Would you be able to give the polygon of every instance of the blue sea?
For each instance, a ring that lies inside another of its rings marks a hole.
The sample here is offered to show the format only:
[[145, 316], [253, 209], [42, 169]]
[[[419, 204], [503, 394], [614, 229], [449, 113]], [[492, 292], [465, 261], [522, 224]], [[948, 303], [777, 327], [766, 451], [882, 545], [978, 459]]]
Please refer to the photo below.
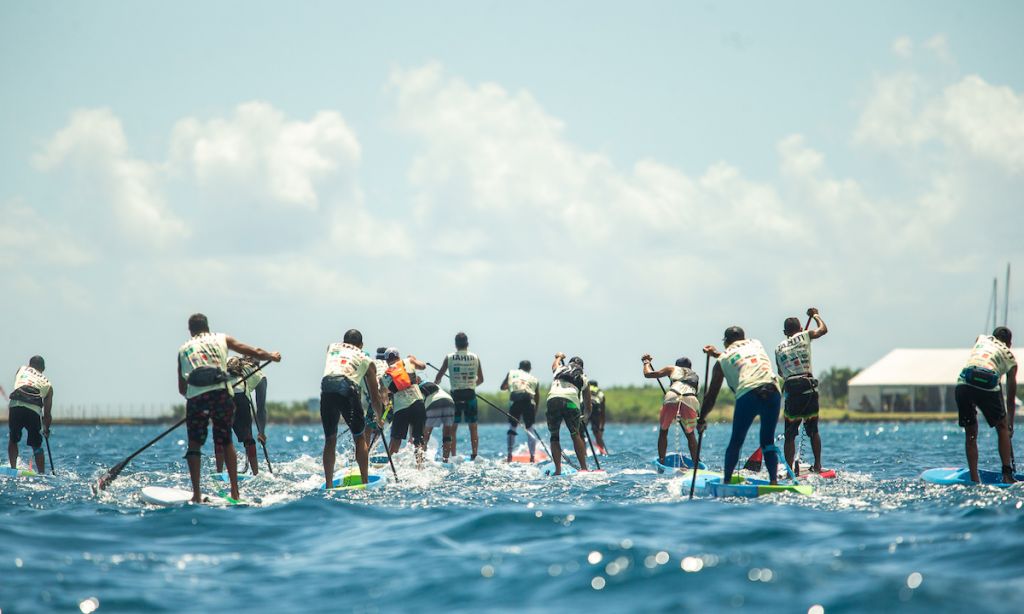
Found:
[[[855, 612], [877, 611], [1020, 612], [1024, 601], [1024, 488], [944, 487], [923, 484], [918, 477], [923, 468], [963, 465], [963, 433], [953, 424], [824, 424], [825, 465], [840, 472], [837, 480], [817, 480], [814, 496], [787, 494], [748, 500], [687, 499], [682, 478], [655, 474], [650, 464], [657, 436], [652, 426], [610, 425], [605, 438], [612, 453], [601, 461], [607, 473], [545, 478], [533, 466], [504, 464], [505, 426], [481, 426], [482, 461], [418, 470], [405, 452], [398, 459], [399, 482], [370, 492], [317, 492], [322, 433], [319, 426], [270, 425], [269, 449], [275, 471], [241, 486], [249, 506], [210, 505], [162, 508], [144, 505], [137, 496], [144, 485], [188, 486], [183, 458], [184, 430], [177, 431], [135, 459], [108, 490], [95, 497], [88, 487], [101, 473], [167, 427], [55, 427], [51, 442], [58, 476], [44, 479], [0, 479], [0, 612], [289, 611], [646, 611]], [[704, 458], [714, 469], [721, 466], [729, 426], [711, 425], [705, 438]], [[983, 467], [998, 468], [993, 433], [985, 429], [980, 440]], [[338, 457], [351, 466], [351, 440]], [[462, 450], [468, 452], [468, 433], [461, 429]], [[754, 451], [753, 432], [743, 456]]]

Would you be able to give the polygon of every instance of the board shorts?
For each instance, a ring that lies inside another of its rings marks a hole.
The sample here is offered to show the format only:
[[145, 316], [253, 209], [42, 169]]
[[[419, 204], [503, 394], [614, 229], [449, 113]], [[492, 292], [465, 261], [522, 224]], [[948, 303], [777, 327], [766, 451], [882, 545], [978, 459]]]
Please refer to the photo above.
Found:
[[977, 410], [981, 411], [990, 427], [995, 427], [1006, 418], [1006, 412], [1001, 392], [997, 390], [984, 390], [965, 384], [958, 384], [955, 389], [955, 400], [958, 408], [959, 418], [959, 426], [964, 427], [977, 425]]
[[604, 419], [605, 409], [604, 403], [599, 404], [595, 403], [592, 403], [592, 409], [590, 422], [594, 431], [601, 431], [605, 428], [602, 423]]
[[426, 410], [426, 418], [425, 427], [430, 428], [446, 427], [450, 426], [454, 423], [455, 407], [453, 403], [447, 399], [442, 399], [431, 404]]
[[810, 377], [796, 376], [786, 380], [783, 387], [784, 405], [784, 416], [787, 421], [797, 421], [817, 418], [819, 413], [819, 396], [817, 388], [817, 380]]
[[391, 429], [391, 433], [392, 441], [400, 441], [405, 439], [411, 428], [412, 433], [411, 441], [414, 445], [421, 446], [423, 443], [423, 437], [426, 418], [426, 411], [422, 400], [417, 400], [413, 404], [394, 413], [394, 417]]
[[521, 422], [525, 429], [530, 429], [535, 422], [537, 409], [533, 402], [534, 397], [532, 395], [523, 399], [513, 400], [510, 405], [509, 414], [517, 420], [509, 419], [510, 428], [515, 429]]
[[681, 421], [685, 432], [692, 433], [696, 425], [698, 414], [698, 406], [697, 397], [690, 395], [680, 396], [676, 401], [664, 403], [661, 409], [659, 417], [659, 422], [661, 430], [668, 430], [677, 419]]
[[454, 401], [454, 423], [458, 424], [465, 422], [469, 424], [474, 424], [478, 422], [478, 403], [474, 389], [464, 389], [460, 390], [454, 390], [450, 393]]
[[237, 393], [233, 396], [235, 409], [232, 429], [238, 442], [246, 444], [254, 444], [255, 442], [252, 433], [252, 407], [249, 397], [244, 393]]
[[570, 433], [574, 437], [580, 435], [581, 415], [581, 409], [574, 403], [562, 398], [550, 398], [547, 400], [546, 413], [546, 419], [549, 431], [554, 435], [558, 433], [561, 423], [564, 422]]
[[38, 449], [42, 446], [43, 440], [41, 432], [42, 426], [41, 415], [26, 407], [20, 406], [10, 407], [9, 414], [9, 440], [17, 444], [21, 438], [21, 430], [27, 431], [27, 444], [34, 449]]
[[208, 426], [212, 421], [213, 440], [215, 446], [225, 446], [231, 444], [231, 432], [235, 410], [232, 397], [225, 388], [206, 392], [186, 401], [186, 422], [188, 439], [197, 443], [201, 446], [205, 444], [208, 432]]
[[324, 377], [321, 386], [320, 414], [325, 437], [335, 437], [338, 432], [339, 419], [344, 418], [354, 438], [359, 436], [365, 431], [366, 423], [362, 407], [359, 388], [344, 378], [332, 378]]

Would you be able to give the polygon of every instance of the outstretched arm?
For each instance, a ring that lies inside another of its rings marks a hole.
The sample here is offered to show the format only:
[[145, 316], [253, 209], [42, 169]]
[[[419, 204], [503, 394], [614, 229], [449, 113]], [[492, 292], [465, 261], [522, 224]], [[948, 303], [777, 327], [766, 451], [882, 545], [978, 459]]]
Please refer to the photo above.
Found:
[[810, 338], [815, 339], [819, 338], [827, 334], [828, 330], [827, 326], [824, 322], [819, 313], [817, 308], [812, 307], [807, 309], [807, 315], [813, 317], [816, 324], [816, 328], [810, 331]]
[[712, 371], [712, 375], [705, 398], [702, 403], [698, 421], [698, 427], [703, 428], [706, 424], [706, 417], [713, 409], [717, 399], [724, 378], [724, 374], [719, 363], [716, 364]]
[[275, 362], [280, 362], [282, 355], [278, 352], [270, 352], [257, 347], [252, 346], [239, 341], [230, 336], [226, 336], [226, 340], [228, 348], [238, 353], [262, 360], [269, 360]]
[[484, 378], [482, 370], [482, 364], [478, 359], [478, 365], [476, 385], [479, 386], [484, 382]]
[[266, 394], [268, 385], [268, 381], [266, 377], [263, 377], [255, 389], [256, 413], [257, 430], [260, 435], [264, 434], [267, 420], [266, 399]]
[[448, 360], [447, 356], [446, 356], [435, 378], [434, 383], [440, 385], [441, 382], [448, 369]]
[[555, 354], [553, 362], [551, 367], [551, 371], [554, 372], [561, 366], [563, 361], [565, 357], [564, 353], [559, 352]]
[[420, 360], [414, 355], [411, 354], [407, 356], [407, 360], [414, 366], [416, 370], [423, 370], [427, 367], [426, 363]]
[[1017, 387], [1016, 383], [1018, 366], [1015, 366], [1006, 373], [1007, 381], [1007, 395], [1006, 399], [1007, 409], [1007, 415], [1009, 431], [1012, 436], [1015, 417]]

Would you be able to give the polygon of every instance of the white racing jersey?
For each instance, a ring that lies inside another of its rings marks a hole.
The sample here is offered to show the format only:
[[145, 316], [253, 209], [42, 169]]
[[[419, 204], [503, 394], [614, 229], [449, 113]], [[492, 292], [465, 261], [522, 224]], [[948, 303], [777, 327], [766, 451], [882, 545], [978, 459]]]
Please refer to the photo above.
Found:
[[[991, 335], [979, 335], [970, 353], [965, 369], [972, 367], [984, 369], [995, 372], [1001, 378], [1018, 364], [1011, 350], [1003, 343]], [[962, 371], [957, 384], [967, 384]], [[998, 390], [998, 384], [990, 389], [991, 390]]]
[[447, 367], [452, 391], [459, 390], [474, 390], [477, 386], [477, 376], [479, 368], [479, 359], [476, 354], [467, 350], [459, 350], [452, 353], [447, 356]]
[[40, 372], [29, 366], [21, 366], [16, 374], [15, 381], [10, 398], [9, 408], [24, 407], [33, 411], [39, 415], [43, 412], [45, 400], [52, 389], [50, 381]]
[[752, 390], [766, 384], [771, 384], [778, 388], [776, 377], [771, 368], [771, 361], [760, 341], [752, 339], [745, 339], [733, 343], [719, 356], [718, 361], [729, 387], [735, 394], [737, 400]]
[[677, 403], [685, 396], [696, 396], [699, 383], [699, 376], [691, 369], [683, 367], [674, 366], [672, 371], [669, 375], [670, 385], [665, 394], [663, 404]]
[[[197, 369], [204, 368], [214, 368], [226, 373], [228, 354], [226, 335], [222, 333], [202, 333], [191, 338], [179, 348], [178, 354], [181, 373], [187, 382], [191, 373]], [[214, 390], [228, 390], [225, 382], [204, 386], [187, 385], [186, 394], [186, 399], [191, 399]]]
[[776, 363], [780, 376], [786, 379], [793, 377], [808, 377], [812, 375], [811, 354], [811, 332], [806, 330], [791, 336], [779, 343], [775, 351]]
[[333, 376], [340, 376], [345, 378], [357, 387], [361, 386], [371, 361], [370, 356], [362, 349], [350, 344], [339, 342], [328, 346], [325, 362], [324, 377]]
[[533, 397], [537, 392], [539, 386], [539, 382], [537, 378], [531, 374], [520, 369], [513, 369], [508, 373], [507, 380], [510, 393], [526, 393]]
[[582, 393], [583, 388], [589, 386], [589, 380], [585, 373], [582, 376], [582, 387], [578, 387], [571, 382], [557, 377], [561, 372], [569, 368], [564, 366], [558, 368], [554, 373], [556, 377], [553, 380], [549, 391], [547, 395], [548, 399], [555, 398], [560, 398], [570, 402], [582, 408], [583, 404]]

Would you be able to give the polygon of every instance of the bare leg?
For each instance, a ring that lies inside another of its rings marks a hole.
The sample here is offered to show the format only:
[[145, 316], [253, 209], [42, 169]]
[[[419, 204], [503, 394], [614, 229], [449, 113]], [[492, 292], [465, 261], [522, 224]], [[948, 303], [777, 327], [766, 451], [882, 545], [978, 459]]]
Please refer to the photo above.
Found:
[[12, 440], [9, 440], [8, 447], [8, 454], [10, 466], [12, 468], [16, 468], [16, 466], [18, 455], [18, 443]]
[[667, 442], [668, 430], [664, 429], [660, 429], [659, 431], [657, 443], [658, 459], [660, 463], [664, 463], [667, 450]]
[[784, 454], [786, 462], [790, 467], [794, 467], [794, 462], [796, 450], [795, 440], [799, 433], [799, 424], [797, 424], [797, 428], [790, 428], [791, 422], [787, 420], [786, 424], [784, 447]]
[[[328, 490], [333, 487], [333, 479], [336, 451], [336, 435], [326, 437], [323, 452], [323, 463], [325, 478], [325, 486]], [[366, 441], [364, 437], [355, 437], [356, 445], [356, 454], [357, 462], [359, 459], [359, 451], [361, 448], [364, 452], [363, 462], [360, 468], [365, 480], [366, 472]]]
[[194, 503], [202, 503], [202, 497], [200, 489], [201, 457], [199, 453], [201, 446], [197, 441], [189, 440], [188, 447], [187, 463], [193, 492], [193, 497], [191, 501]]
[[258, 460], [255, 442], [252, 443], [244, 444], [247, 460], [252, 470], [253, 476], [258, 475]]
[[214, 448], [216, 467], [216, 471], [219, 473], [224, 470], [224, 451], [222, 446], [214, 444]]
[[[353, 437], [355, 450], [355, 457], [360, 473], [362, 481], [364, 484], [368, 483], [368, 450], [365, 438], [361, 437]], [[333, 459], [332, 461], [332, 468], [333, 466]]]
[[817, 473], [822, 471], [821, 440], [820, 435], [816, 429], [810, 436], [811, 446], [815, 464], [812, 466], [811, 471]]
[[226, 466], [230, 482], [230, 497], [236, 500], [240, 499], [237, 476], [237, 455], [233, 443], [229, 441], [224, 447], [225, 459]]
[[511, 424], [507, 432], [507, 462], [512, 463], [513, 449], [517, 434], [517, 427]]
[[687, 441], [691, 459], [695, 464], [697, 461], [698, 452], [697, 447], [698, 443], [696, 437], [692, 431], [684, 431]]
[[38, 474], [45, 474], [46, 467], [45, 464], [45, 454], [41, 452], [35, 455], [35, 460]]
[[391, 455], [393, 456], [398, 453], [404, 440], [392, 435], [389, 447]]
[[471, 440], [471, 446], [472, 454], [471, 459], [475, 459], [478, 454], [478, 424], [474, 422], [469, 425], [470, 434]]
[[555, 471], [554, 475], [561, 475], [561, 448], [559, 439], [553, 436], [550, 440], [552, 459], [555, 466]]
[[448, 462], [454, 455], [455, 427], [454, 425], [442, 426], [443, 439], [442, 442], [442, 452], [443, 462]]
[[450, 451], [452, 459], [457, 453], [457, 435], [459, 424], [455, 422], [451, 427], [451, 432]]
[[588, 467], [586, 462], [587, 456], [587, 452], [586, 445], [579, 433], [573, 435], [573, 441], [574, 449], [582, 471], [588, 471]]
[[[996, 426], [998, 438], [998, 448], [1003, 468], [1003, 481], [1006, 483], [1015, 483], [1016, 480], [1012, 472], [1013, 459], [1012, 444], [1009, 434], [1009, 430], [1006, 424], [1007, 418], [1004, 417], [1003, 421]], [[1012, 467], [1008, 471], [1006, 467]]]
[[977, 482], [981, 482], [978, 470], [978, 455], [977, 440], [978, 426], [976, 422], [965, 427], [965, 445], [968, 467], [972, 481]]

